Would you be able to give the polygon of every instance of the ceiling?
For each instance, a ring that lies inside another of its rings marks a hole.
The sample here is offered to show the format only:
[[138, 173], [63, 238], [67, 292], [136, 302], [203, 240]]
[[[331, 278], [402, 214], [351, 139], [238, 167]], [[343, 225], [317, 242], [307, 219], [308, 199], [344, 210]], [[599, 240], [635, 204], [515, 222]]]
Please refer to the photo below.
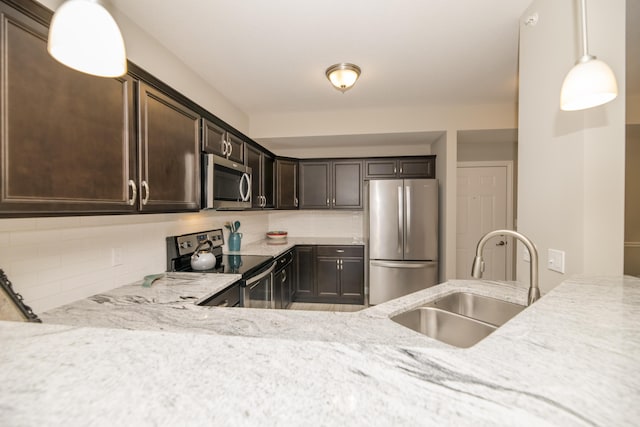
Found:
[[[266, 113], [457, 104], [515, 103], [517, 92], [517, 66], [519, 18], [532, 0], [342, 0], [135, 0], [111, 0], [115, 6], [155, 38], [247, 115]], [[327, 67], [337, 62], [352, 62], [362, 67], [362, 76], [353, 89], [343, 94], [331, 87], [324, 74]]]
[[[163, 45], [249, 117], [263, 113], [271, 114], [404, 107], [516, 103], [519, 31], [519, 19], [533, 0], [262, 0], [110, 0], [116, 7]], [[259, 139], [269, 149], [299, 147], [385, 145], [391, 135], [359, 135]], [[627, 91], [640, 92], [640, 78], [629, 82], [629, 77], [640, 73], [640, 52], [632, 48], [639, 33], [640, 0], [627, 0]], [[352, 62], [362, 67], [362, 76], [353, 88], [344, 94], [332, 88], [325, 76], [326, 67], [339, 62]], [[439, 133], [420, 132], [393, 134], [395, 143], [406, 146], [429, 144], [438, 139]], [[468, 137], [483, 138], [470, 133]]]

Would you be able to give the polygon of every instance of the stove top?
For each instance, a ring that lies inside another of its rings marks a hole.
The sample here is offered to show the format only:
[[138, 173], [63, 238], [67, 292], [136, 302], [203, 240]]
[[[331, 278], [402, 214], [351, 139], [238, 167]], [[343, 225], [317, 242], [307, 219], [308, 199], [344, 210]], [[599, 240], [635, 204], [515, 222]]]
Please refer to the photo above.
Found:
[[260, 270], [274, 258], [270, 256], [250, 255], [234, 255], [224, 254], [217, 258], [217, 263], [214, 268], [207, 270], [195, 270], [191, 268], [190, 261], [185, 265], [179, 266], [173, 271], [187, 272], [210, 273], [242, 274], [243, 278], [253, 275], [256, 272]]
[[[167, 271], [182, 272], [215, 273], [241, 274], [244, 279], [253, 275], [268, 266], [273, 257], [269, 256], [255, 255], [222, 254], [222, 247], [224, 240], [222, 229], [215, 229], [191, 234], [176, 236], [170, 236], [166, 238], [167, 248]], [[216, 266], [208, 270], [196, 270], [192, 269], [190, 264], [191, 256], [195, 251], [198, 245], [207, 241], [211, 242], [211, 250], [216, 258]]]

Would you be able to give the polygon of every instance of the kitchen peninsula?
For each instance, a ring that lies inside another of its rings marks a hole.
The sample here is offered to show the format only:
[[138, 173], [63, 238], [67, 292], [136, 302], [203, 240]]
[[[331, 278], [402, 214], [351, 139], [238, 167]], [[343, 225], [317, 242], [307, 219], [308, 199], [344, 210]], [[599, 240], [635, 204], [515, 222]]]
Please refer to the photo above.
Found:
[[391, 321], [389, 317], [454, 291], [467, 291], [522, 303], [527, 292], [517, 285], [480, 281], [452, 281], [354, 313], [326, 313], [195, 306], [187, 296], [200, 297], [200, 291], [220, 285], [198, 275], [190, 280], [170, 276], [143, 290], [139, 282], [50, 312], [42, 316], [44, 324], [0, 322], [2, 421], [11, 425], [73, 424], [110, 425], [276, 425], [334, 425], [346, 422], [350, 425], [635, 425], [639, 415], [640, 378], [637, 373], [640, 362], [640, 281], [634, 278], [575, 278], [563, 283], [469, 350], [454, 348], [411, 331]]

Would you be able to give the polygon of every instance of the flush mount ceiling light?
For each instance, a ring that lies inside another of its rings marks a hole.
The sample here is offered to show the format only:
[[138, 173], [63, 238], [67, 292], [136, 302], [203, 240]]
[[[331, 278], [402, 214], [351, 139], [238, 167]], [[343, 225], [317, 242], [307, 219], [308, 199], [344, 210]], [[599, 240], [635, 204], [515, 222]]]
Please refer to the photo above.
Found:
[[335, 88], [339, 90], [343, 93], [348, 90], [354, 85], [361, 73], [361, 69], [356, 65], [349, 63], [341, 63], [330, 66], [326, 71], [326, 76]]
[[88, 74], [105, 77], [116, 77], [125, 74], [127, 69], [125, 46], [120, 30], [114, 19], [104, 7], [99, 0], [68, 0], [56, 10], [51, 22], [48, 39], [48, 51], [56, 60], [69, 67]]
[[573, 111], [586, 109], [604, 104], [616, 98], [618, 91], [615, 75], [607, 64], [588, 53], [586, 7], [586, 0], [580, 0], [581, 10], [582, 42], [582, 55], [574, 66], [565, 77], [561, 91], [561, 109], [565, 111]]

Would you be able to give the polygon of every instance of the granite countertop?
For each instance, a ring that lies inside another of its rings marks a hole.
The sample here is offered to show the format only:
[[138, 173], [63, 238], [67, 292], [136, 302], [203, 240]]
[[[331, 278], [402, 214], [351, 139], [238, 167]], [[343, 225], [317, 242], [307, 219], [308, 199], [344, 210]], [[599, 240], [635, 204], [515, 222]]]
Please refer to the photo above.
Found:
[[526, 290], [517, 285], [479, 281], [452, 281], [355, 313], [325, 313], [194, 306], [191, 302], [198, 292], [211, 290], [206, 277], [190, 280], [176, 276], [163, 279], [144, 292], [134, 284], [42, 314], [44, 324], [0, 322], [0, 384], [2, 422], [11, 425], [90, 424], [97, 425], [170, 425], [177, 424], [238, 425], [335, 425], [343, 422], [352, 425], [636, 425], [640, 414], [640, 375], [640, 280], [630, 277], [569, 279], [470, 349], [457, 349], [401, 327], [388, 318], [450, 292], [465, 290], [518, 302], [524, 301]]

